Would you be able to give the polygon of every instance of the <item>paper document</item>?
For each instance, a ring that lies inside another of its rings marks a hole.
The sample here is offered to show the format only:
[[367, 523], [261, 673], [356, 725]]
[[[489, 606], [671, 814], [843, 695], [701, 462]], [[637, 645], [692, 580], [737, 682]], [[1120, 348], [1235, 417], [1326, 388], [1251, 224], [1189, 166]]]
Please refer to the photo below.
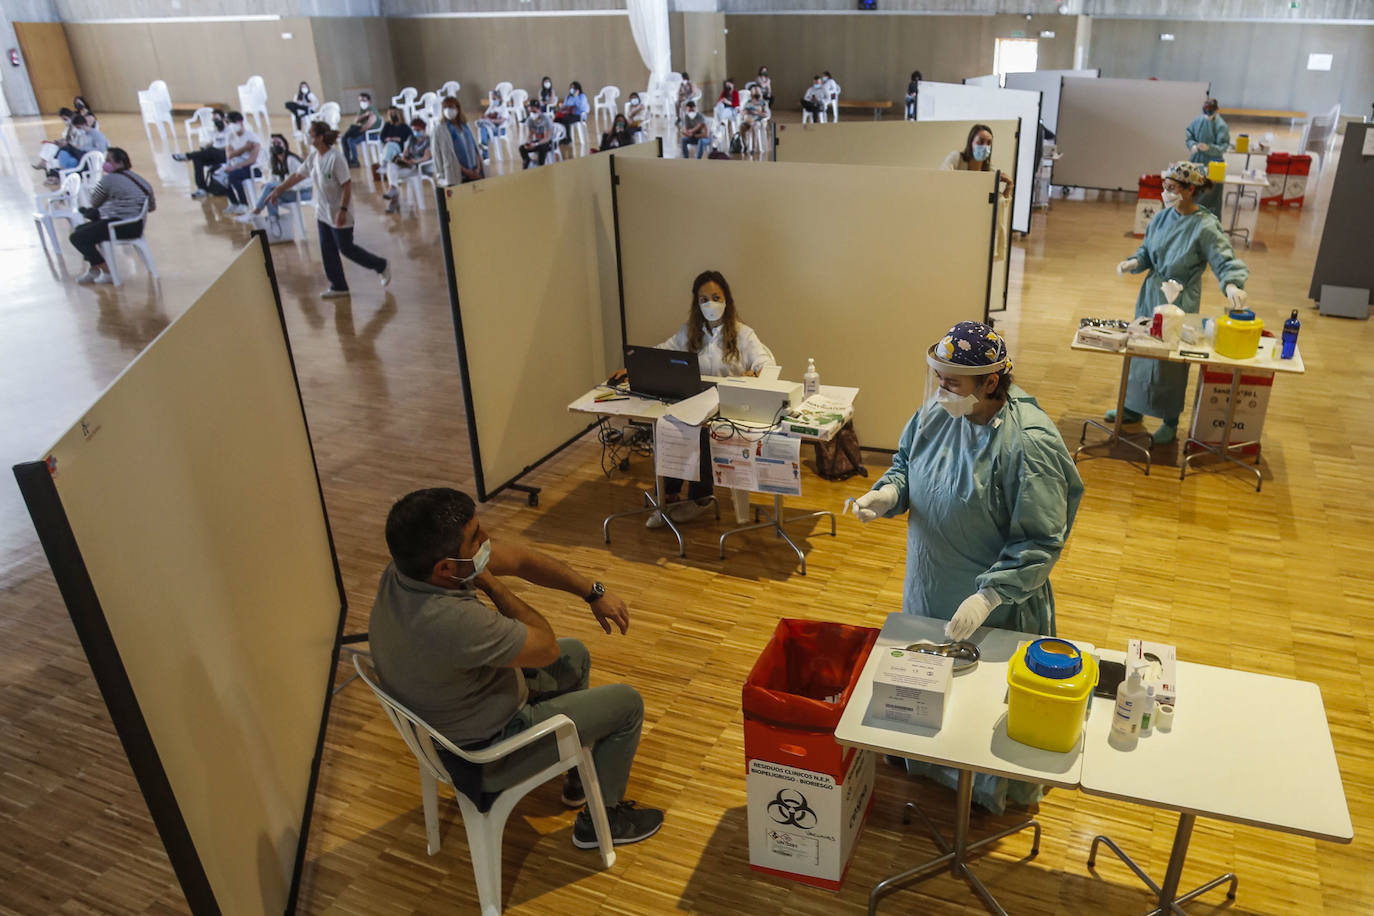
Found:
[[1361, 153], [1364, 156], [1374, 156], [1374, 126], [1366, 126]]
[[768, 381], [775, 381], [779, 378], [782, 366], [774, 364], [762, 368], [759, 372], [758, 376], [761, 380]]
[[849, 387], [821, 385], [818, 392], [814, 397], [820, 397], [835, 403], [839, 403], [851, 408], [860, 388], [855, 387]]
[[791, 495], [800, 495], [800, 439], [784, 435], [770, 434], [755, 442], [754, 461], [758, 492]]
[[686, 424], [667, 416], [658, 419], [655, 425], [655, 470], [658, 475], [692, 481], [700, 480], [700, 427]]
[[757, 490], [757, 477], [753, 460], [754, 442], [739, 436], [733, 436], [724, 440], [712, 439], [710, 443], [714, 485], [736, 489], [752, 491]]
[[665, 414], [689, 425], [700, 426], [710, 417], [715, 415], [719, 408], [719, 393], [714, 385], [696, 395], [682, 400], [668, 407]]

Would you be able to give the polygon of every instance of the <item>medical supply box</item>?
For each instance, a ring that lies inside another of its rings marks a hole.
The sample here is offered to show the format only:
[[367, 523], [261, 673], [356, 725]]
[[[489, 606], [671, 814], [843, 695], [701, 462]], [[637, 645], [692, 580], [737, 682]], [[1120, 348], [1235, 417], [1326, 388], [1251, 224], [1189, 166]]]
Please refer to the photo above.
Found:
[[1069, 641], [1055, 638], [1042, 638], [1019, 646], [1008, 664], [1008, 707], [1006, 723], [1008, 737], [1022, 744], [1057, 753], [1066, 753], [1074, 750], [1080, 740], [1092, 692], [1098, 681], [1098, 667], [1095, 657], [1083, 653]]
[[894, 648], [881, 650], [874, 677], [871, 700], [868, 712], [872, 719], [912, 726], [941, 729], [953, 677], [953, 658]]
[[1128, 643], [1125, 664], [1128, 673], [1134, 666], [1143, 665], [1142, 682], [1155, 687], [1155, 700], [1164, 705], [1177, 705], [1176, 658], [1176, 647], [1132, 638]]

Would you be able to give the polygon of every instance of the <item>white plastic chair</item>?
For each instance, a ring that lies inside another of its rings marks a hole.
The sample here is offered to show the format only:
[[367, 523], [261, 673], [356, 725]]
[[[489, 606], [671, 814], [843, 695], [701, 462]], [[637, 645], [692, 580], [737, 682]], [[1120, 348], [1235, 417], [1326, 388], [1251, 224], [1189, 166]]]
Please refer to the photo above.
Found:
[[370, 172], [371, 168], [375, 165], [380, 169], [383, 164], [383, 145], [380, 138], [381, 128], [380, 126], [364, 133], [364, 142], [360, 145], [362, 165]]
[[[595, 120], [595, 126], [598, 133], [609, 130], [613, 124], [618, 108], [619, 88], [615, 86], [605, 86], [594, 96], [593, 112]], [[602, 122], [604, 116], [606, 126], [603, 129]]]
[[439, 89], [436, 94], [438, 99], [449, 97], [457, 98], [461, 89], [461, 83], [455, 80], [451, 80], [444, 83]]
[[553, 161], [563, 161], [563, 156], [561, 150], [562, 142], [567, 136], [567, 131], [565, 127], [562, 123], [554, 122], [552, 133], [552, 141], [550, 150], [545, 159], [546, 164]]
[[415, 117], [416, 109], [416, 100], [419, 95], [418, 89], [412, 87], [405, 87], [400, 94], [392, 98], [391, 104], [401, 110], [407, 123]]
[[508, 107], [511, 94], [514, 90], [513, 84], [508, 81], [501, 81], [496, 84], [492, 90], [503, 107]]
[[63, 178], [59, 189], [49, 192], [41, 192], [35, 195], [34, 222], [42, 243], [46, 247], [48, 238], [52, 243], [52, 250], [60, 262], [65, 264], [55, 226], [55, 220], [66, 220], [71, 229], [85, 221], [78, 208], [82, 181], [80, 176], [73, 171]]
[[211, 142], [214, 135], [213, 115], [214, 109], [207, 107], [201, 107], [196, 110], [192, 117], [184, 120], [184, 126], [187, 136], [189, 149], [197, 149]]
[[468, 752], [459, 749], [381, 688], [371, 659], [355, 654], [354, 664], [360, 678], [369, 686], [414, 756], [419, 769], [428, 854], [435, 855], [440, 849], [438, 802], [438, 782], [452, 786], [452, 779], [434, 747], [436, 743], [463, 760], [479, 765], [497, 761], [552, 734], [556, 739], [559, 761], [500, 793], [485, 814], [464, 794], [455, 792], [468, 839], [482, 916], [498, 916], [502, 910], [501, 847], [505, 824], [512, 810], [525, 795], [551, 778], [576, 768], [582, 781], [604, 868], [613, 867], [616, 857], [590, 748], [581, 745], [575, 724], [566, 715], [555, 716], [483, 750]]
[[526, 137], [527, 106], [529, 97], [528, 91], [521, 89], [513, 89], [509, 94], [506, 106], [507, 126], [508, 133], [514, 132], [513, 140], [517, 142], [523, 142]]
[[[108, 241], [99, 243], [114, 285], [123, 285], [116, 264], [115, 251], [119, 246], [132, 247], [140, 256], [146, 269], [153, 279], [158, 279], [159, 276], [146, 240], [148, 205], [148, 200], [145, 198], [140, 215], [126, 220], [110, 222], [108, 226]], [[143, 231], [139, 236], [129, 239], [116, 238], [116, 229], [120, 226], [133, 224], [143, 222]]]
[[98, 150], [91, 150], [86, 152], [76, 166], [72, 168], [59, 170], [59, 180], [64, 181], [69, 175], [79, 175], [80, 187], [78, 200], [81, 205], [85, 205], [89, 201], [91, 193], [103, 175], [103, 167], [105, 160], [105, 152]]
[[157, 126], [165, 143], [172, 145], [175, 141], [171, 97], [165, 81], [155, 79], [146, 90], [140, 90], [137, 95], [146, 135], [151, 143], [150, 126]]
[[270, 134], [270, 115], [267, 107], [268, 101], [265, 82], [261, 76], [254, 75], [244, 84], [238, 86], [239, 109], [245, 118], [251, 118], [254, 131], [263, 136]]
[[418, 100], [416, 104], [416, 111], [419, 117], [424, 117], [427, 121], [441, 119], [442, 111], [442, 100], [445, 96], [441, 93], [425, 92]]
[[582, 119], [573, 123], [571, 130], [571, 138], [575, 148], [579, 146], [585, 155], [589, 149], [589, 141], [587, 131], [587, 126], [586, 115]]
[[838, 103], [841, 91], [838, 83], [834, 83], [835, 89], [831, 92], [826, 108], [834, 122], [838, 122]]

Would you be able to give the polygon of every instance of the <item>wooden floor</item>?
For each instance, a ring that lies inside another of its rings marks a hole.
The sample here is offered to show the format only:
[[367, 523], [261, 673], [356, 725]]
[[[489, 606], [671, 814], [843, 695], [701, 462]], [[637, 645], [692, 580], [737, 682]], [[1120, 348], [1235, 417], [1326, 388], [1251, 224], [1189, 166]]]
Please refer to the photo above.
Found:
[[[1237, 914], [1374, 912], [1374, 592], [1374, 397], [1374, 332], [1369, 323], [1317, 317], [1305, 297], [1330, 184], [1328, 173], [1305, 209], [1261, 214], [1250, 298], [1271, 328], [1300, 307], [1306, 377], [1278, 379], [1265, 432], [1263, 493], [1240, 471], [1177, 478], [1169, 448], [1150, 477], [1117, 460], [1081, 464], [1087, 495], [1055, 576], [1060, 632], [1109, 647], [1138, 635], [1174, 643], [1184, 659], [1311, 680], [1321, 686], [1357, 836], [1348, 847], [1201, 819], [1183, 880], [1189, 887], [1233, 866], [1241, 877]], [[839, 895], [756, 875], [748, 870], [739, 685], [779, 616], [790, 615], [877, 625], [901, 602], [905, 525], [842, 520], [836, 539], [812, 530], [805, 578], [791, 553], [765, 534], [741, 537], [724, 563], [714, 558], [715, 524], [691, 526], [688, 560], [670, 556], [668, 536], [622, 522], [608, 548], [596, 528], [603, 514], [635, 505], [649, 466], [605, 479], [595, 443], [579, 442], [528, 478], [545, 489], [537, 510], [511, 495], [481, 508], [489, 532], [532, 543], [601, 578], [629, 600], [634, 620], [628, 636], [604, 636], [575, 598], [523, 589], [563, 634], [583, 638], [595, 654], [594, 682], [627, 680], [644, 694], [647, 720], [628, 795], [668, 811], [661, 834], [622, 851], [609, 873], [570, 844], [571, 821], [552, 784], [532, 794], [511, 819], [504, 848], [504, 895], [512, 914], [823, 914], [860, 912], [874, 881], [936, 853], [927, 838], [900, 825], [901, 802], [919, 797], [948, 825], [951, 796], [880, 766], [877, 805]], [[386, 292], [352, 266], [353, 299], [321, 302], [317, 243], [276, 246], [273, 251], [350, 606], [349, 630], [364, 630], [377, 576], [387, 559], [381, 528], [391, 500], [413, 488], [441, 483], [470, 488], [473, 480], [433, 208], [406, 220], [385, 216], [375, 191], [355, 194], [359, 243], [393, 260], [395, 280]], [[0, 489], [0, 913], [170, 913], [186, 909], [13, 484]], [[38, 175], [27, 163], [54, 121], [5, 123], [0, 171], [0, 239], [8, 287], [0, 303], [0, 451], [6, 465], [39, 456], [128, 361], [188, 304], [247, 238], [247, 230], [221, 216], [222, 204], [189, 201], [185, 168], [152, 153], [134, 116], [106, 118], [105, 129], [160, 191], [149, 234], [163, 280], [153, 285], [138, 267], [122, 290], [73, 285], [76, 253], [64, 246], [68, 275], [46, 258], [28, 218]], [[475, 912], [474, 883], [456, 805], [443, 805], [444, 849], [427, 857], [415, 765], [368, 692], [355, 683], [334, 702], [300, 901], [304, 912], [350, 914]], [[1037, 397], [1068, 439], [1113, 401], [1120, 363], [1066, 349], [1080, 316], [1129, 316], [1138, 284], [1112, 271], [1137, 245], [1127, 236], [1134, 200], [1057, 201], [1015, 248], [1010, 312], [998, 322], [1011, 339], [1018, 381]], [[1013, 914], [1138, 913], [1151, 908], [1147, 892], [1111, 857], [1085, 868], [1090, 837], [1109, 832], [1160, 879], [1175, 825], [1169, 814], [1056, 790], [1041, 804], [1042, 854], [1025, 864], [1026, 838], [1005, 840], [978, 865], [983, 880]], [[962, 883], [942, 874], [889, 898], [882, 912], [982, 913]], [[866, 483], [831, 484], [809, 476], [799, 506], [834, 509]], [[1204, 309], [1215, 313], [1223, 302], [1210, 275], [1204, 282]], [[975, 836], [1012, 821], [975, 813]], [[1211, 913], [1224, 898], [1215, 891], [1191, 912]], [[821, 366], [826, 381], [843, 384], [843, 366]], [[894, 443], [898, 430], [862, 432]]]

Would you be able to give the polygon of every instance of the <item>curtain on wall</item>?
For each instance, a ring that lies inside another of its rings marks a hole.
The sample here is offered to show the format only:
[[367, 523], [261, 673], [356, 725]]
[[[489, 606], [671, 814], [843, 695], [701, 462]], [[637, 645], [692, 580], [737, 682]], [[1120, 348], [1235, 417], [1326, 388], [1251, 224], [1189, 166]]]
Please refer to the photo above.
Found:
[[658, 88], [667, 76], [671, 65], [671, 51], [667, 0], [627, 0], [627, 7], [634, 40], [644, 63], [650, 72], [649, 88]]

